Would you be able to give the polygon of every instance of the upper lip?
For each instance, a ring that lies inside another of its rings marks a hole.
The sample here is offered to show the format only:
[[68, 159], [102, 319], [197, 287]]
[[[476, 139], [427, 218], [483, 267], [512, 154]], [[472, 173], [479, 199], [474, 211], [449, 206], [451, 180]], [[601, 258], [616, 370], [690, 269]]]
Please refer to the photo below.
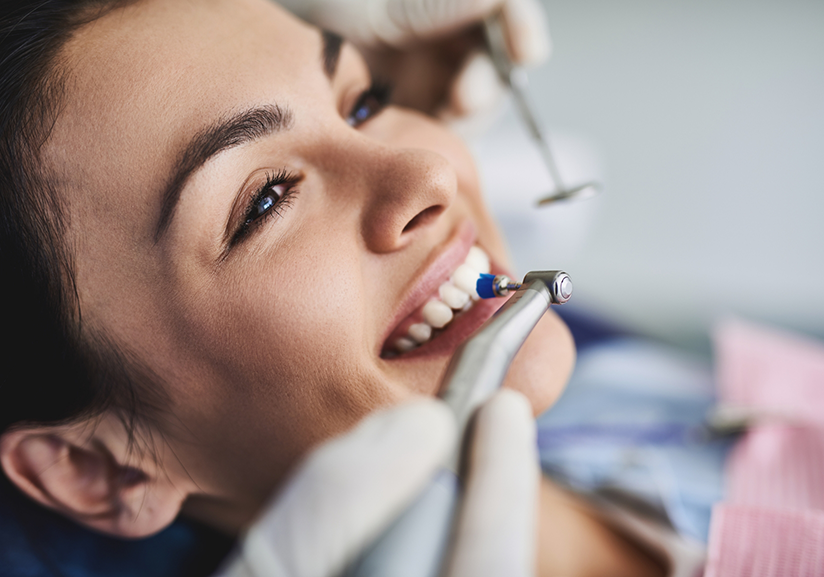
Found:
[[425, 304], [431, 295], [436, 292], [440, 285], [447, 281], [458, 266], [463, 263], [476, 240], [477, 234], [475, 227], [467, 220], [457, 226], [448, 240], [438, 249], [433, 251], [429, 258], [418, 270], [402, 298], [394, 316], [387, 327], [379, 344], [381, 348], [394, 329], [418, 308]]

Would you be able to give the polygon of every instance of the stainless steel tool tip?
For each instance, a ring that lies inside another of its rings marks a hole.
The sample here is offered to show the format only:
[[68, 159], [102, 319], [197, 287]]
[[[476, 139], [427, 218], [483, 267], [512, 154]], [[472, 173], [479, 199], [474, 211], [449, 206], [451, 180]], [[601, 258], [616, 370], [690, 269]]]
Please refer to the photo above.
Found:
[[538, 206], [543, 206], [562, 200], [580, 200], [593, 197], [601, 191], [601, 185], [594, 181], [570, 188], [565, 187], [550, 146], [549, 135], [542, 126], [527, 98], [528, 79], [525, 71], [513, 63], [508, 55], [505, 28], [502, 22], [502, 10], [484, 19], [484, 27], [488, 46], [493, 63], [503, 83], [509, 87], [518, 111], [528, 131], [535, 141], [555, 187], [555, 192], [538, 200]]
[[555, 202], [569, 200], [583, 200], [597, 196], [602, 190], [601, 183], [593, 181], [579, 185], [574, 187], [556, 191], [549, 195], [541, 198], [537, 202], [537, 206], [544, 206]]

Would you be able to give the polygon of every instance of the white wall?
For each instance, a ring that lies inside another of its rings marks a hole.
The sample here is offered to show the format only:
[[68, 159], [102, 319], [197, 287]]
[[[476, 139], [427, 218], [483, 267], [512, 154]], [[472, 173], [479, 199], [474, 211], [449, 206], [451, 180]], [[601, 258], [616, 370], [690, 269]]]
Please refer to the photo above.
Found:
[[599, 200], [540, 213], [526, 207], [549, 184], [537, 154], [510, 112], [475, 148], [491, 201], [505, 224], [519, 268], [564, 267], [575, 280], [576, 300], [641, 329], [680, 343], [700, 346], [714, 317], [731, 312], [824, 337], [824, 1], [664, 0], [546, 0], [555, 48], [552, 60], [531, 74], [531, 99], [553, 133], [566, 179], [575, 182], [594, 174], [602, 178], [606, 192]]

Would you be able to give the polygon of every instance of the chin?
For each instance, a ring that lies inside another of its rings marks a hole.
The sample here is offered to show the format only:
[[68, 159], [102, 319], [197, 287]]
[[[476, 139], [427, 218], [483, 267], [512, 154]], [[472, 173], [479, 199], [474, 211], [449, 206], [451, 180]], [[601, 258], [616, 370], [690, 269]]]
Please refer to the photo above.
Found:
[[515, 358], [507, 376], [504, 386], [519, 391], [527, 397], [531, 404], [535, 416], [542, 413], [555, 403], [563, 391], [573, 369], [575, 360], [575, 348], [571, 334], [565, 323], [550, 309], [538, 323]]

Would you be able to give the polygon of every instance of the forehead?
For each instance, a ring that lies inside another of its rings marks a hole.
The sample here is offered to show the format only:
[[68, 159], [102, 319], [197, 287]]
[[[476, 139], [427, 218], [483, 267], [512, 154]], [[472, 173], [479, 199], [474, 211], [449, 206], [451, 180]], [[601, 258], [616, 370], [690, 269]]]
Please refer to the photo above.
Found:
[[[112, 187], [134, 186], [142, 191], [160, 189], [174, 164], [176, 154], [195, 133], [217, 118], [260, 103], [295, 99], [290, 92], [309, 85], [320, 66], [317, 34], [267, 0], [143, 0], [111, 12], [80, 29], [64, 49], [60, 62], [67, 70], [67, 88], [60, 116], [44, 152], [46, 159], [64, 179], [69, 192], [83, 190], [82, 198], [73, 198], [71, 204], [82, 210], [85, 201], [97, 202], [96, 194], [110, 198]], [[145, 195], [123, 195], [122, 202], [146, 205]]]
[[283, 84], [299, 67], [314, 39], [308, 27], [271, 2], [263, 0], [143, 0], [111, 12], [80, 29], [65, 48], [63, 56], [73, 81], [68, 103], [69, 112], [81, 113], [104, 106], [104, 112], [161, 105], [159, 113], [168, 112], [161, 120], [168, 120], [176, 113], [188, 110], [185, 100], [195, 96], [200, 107], [208, 109], [225, 103], [226, 96], [232, 93], [242, 98], [244, 85], [254, 71], [247, 68], [257, 62], [266, 62], [270, 80]]

